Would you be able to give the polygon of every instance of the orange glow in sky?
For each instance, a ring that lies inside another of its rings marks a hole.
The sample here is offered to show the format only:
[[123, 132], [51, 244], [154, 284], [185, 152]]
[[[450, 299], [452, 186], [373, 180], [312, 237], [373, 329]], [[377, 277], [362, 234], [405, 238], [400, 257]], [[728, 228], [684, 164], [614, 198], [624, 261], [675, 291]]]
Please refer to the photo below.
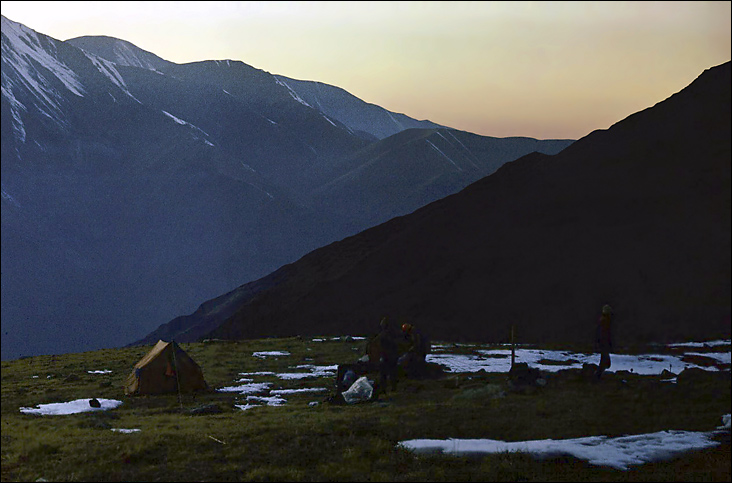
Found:
[[595, 129], [605, 129], [631, 114], [660, 102], [690, 84], [703, 70], [730, 60], [732, 38], [730, 24], [732, 2], [212, 2], [2, 2], [2, 15], [61, 41], [84, 35], [105, 35], [126, 40], [167, 60], [179, 63], [213, 59], [234, 59], [275, 74], [303, 80], [315, 80], [340, 87], [363, 100], [409, 116], [484, 135], [579, 139]]

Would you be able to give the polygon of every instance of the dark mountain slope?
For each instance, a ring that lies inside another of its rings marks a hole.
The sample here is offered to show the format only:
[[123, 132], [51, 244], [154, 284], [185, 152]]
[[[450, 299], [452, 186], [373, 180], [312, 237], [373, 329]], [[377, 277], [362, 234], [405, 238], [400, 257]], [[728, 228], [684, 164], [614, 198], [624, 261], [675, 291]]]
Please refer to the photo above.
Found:
[[524, 137], [494, 138], [451, 129], [408, 129], [358, 150], [321, 174], [321, 178], [332, 180], [313, 189], [310, 197], [314, 207], [347, 218], [355, 233], [398, 216], [405, 215], [429, 203], [456, 192], [473, 182], [496, 171], [502, 165], [534, 151], [554, 155], [574, 142], [570, 140], [538, 140]]
[[247, 302], [208, 337], [241, 338], [269, 335], [370, 333], [384, 314], [423, 325], [434, 338], [476, 340], [505, 340], [513, 324], [521, 341], [590, 342], [600, 305], [610, 303], [616, 311], [616, 339], [621, 342], [730, 336], [730, 62], [704, 71], [691, 85], [661, 103], [626, 118], [606, 131], [595, 131], [555, 156], [533, 153], [509, 164], [456, 194], [344, 240], [315, 251], [255, 283], [266, 288], [245, 298]]

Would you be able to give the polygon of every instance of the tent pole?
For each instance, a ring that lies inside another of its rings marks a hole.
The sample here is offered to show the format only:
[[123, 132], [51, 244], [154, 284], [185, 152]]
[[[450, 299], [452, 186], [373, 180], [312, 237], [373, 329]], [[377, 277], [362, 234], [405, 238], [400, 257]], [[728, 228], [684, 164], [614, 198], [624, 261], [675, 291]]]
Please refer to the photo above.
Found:
[[181, 410], [183, 409], [180, 387], [179, 378], [179, 372], [177, 364], [177, 360], [175, 355], [176, 343], [172, 340], [172, 345], [173, 355], [177, 385], [178, 397]]

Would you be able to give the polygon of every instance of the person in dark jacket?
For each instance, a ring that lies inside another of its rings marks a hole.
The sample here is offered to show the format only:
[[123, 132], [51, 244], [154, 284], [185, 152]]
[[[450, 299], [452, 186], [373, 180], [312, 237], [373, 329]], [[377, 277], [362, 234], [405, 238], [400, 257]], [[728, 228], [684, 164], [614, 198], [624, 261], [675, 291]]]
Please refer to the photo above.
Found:
[[426, 356], [430, 351], [430, 344], [423, 332], [411, 324], [406, 323], [402, 325], [403, 338], [407, 341], [408, 348], [406, 353], [399, 359], [401, 364], [405, 367], [406, 374], [411, 377], [419, 377], [424, 375], [426, 371]]
[[600, 352], [601, 356], [598, 368], [595, 374], [596, 379], [600, 379], [605, 370], [611, 366], [610, 351], [612, 347], [612, 333], [611, 329], [612, 315], [612, 309], [609, 305], [605, 305], [602, 309], [601, 314], [598, 320], [596, 335], [596, 345]]
[[391, 388], [391, 392], [396, 391], [397, 383], [398, 344], [395, 331], [389, 321], [388, 317], [383, 317], [380, 322], [380, 332], [371, 340], [367, 349], [370, 361], [375, 364], [379, 372], [379, 380], [372, 397], [376, 399], [381, 393], [385, 394], [388, 384]]

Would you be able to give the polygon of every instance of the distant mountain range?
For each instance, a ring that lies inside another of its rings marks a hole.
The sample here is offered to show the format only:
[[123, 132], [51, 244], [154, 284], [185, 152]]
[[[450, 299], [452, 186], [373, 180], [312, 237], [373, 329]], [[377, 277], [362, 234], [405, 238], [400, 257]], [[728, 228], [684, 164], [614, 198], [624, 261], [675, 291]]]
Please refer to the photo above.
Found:
[[[554, 156], [534, 152], [507, 164], [457, 193], [345, 239], [322, 247], [262, 278], [209, 301], [191, 315], [175, 319], [140, 341], [146, 343], [160, 338], [190, 341], [206, 338], [240, 339], [267, 336], [373, 334], [382, 315], [416, 324], [437, 340], [507, 341], [513, 326], [518, 341], [526, 343], [582, 343], [591, 348], [599, 310], [605, 303], [613, 306], [615, 344], [730, 338], [731, 199], [730, 195], [731, 121], [730, 62], [706, 70], [685, 89], [650, 108], [631, 115], [606, 130], [594, 131]], [[390, 138], [397, 150], [409, 145], [399, 139], [445, 140], [435, 150], [451, 142], [449, 131], [402, 132]], [[348, 180], [336, 179], [321, 189], [322, 195], [347, 189]], [[470, 156], [460, 158], [448, 156], [458, 168], [468, 168]]]
[[122, 40], [106, 37], [81, 37], [61, 42], [2, 16], [2, 358], [80, 351], [123, 345], [144, 336], [163, 323], [192, 312], [203, 302], [261, 278], [311, 251], [442, 198], [495, 171], [502, 164], [534, 151], [556, 154], [574, 141], [479, 136], [391, 112], [363, 101], [334, 86], [273, 75], [239, 61], [219, 60], [174, 64]]

